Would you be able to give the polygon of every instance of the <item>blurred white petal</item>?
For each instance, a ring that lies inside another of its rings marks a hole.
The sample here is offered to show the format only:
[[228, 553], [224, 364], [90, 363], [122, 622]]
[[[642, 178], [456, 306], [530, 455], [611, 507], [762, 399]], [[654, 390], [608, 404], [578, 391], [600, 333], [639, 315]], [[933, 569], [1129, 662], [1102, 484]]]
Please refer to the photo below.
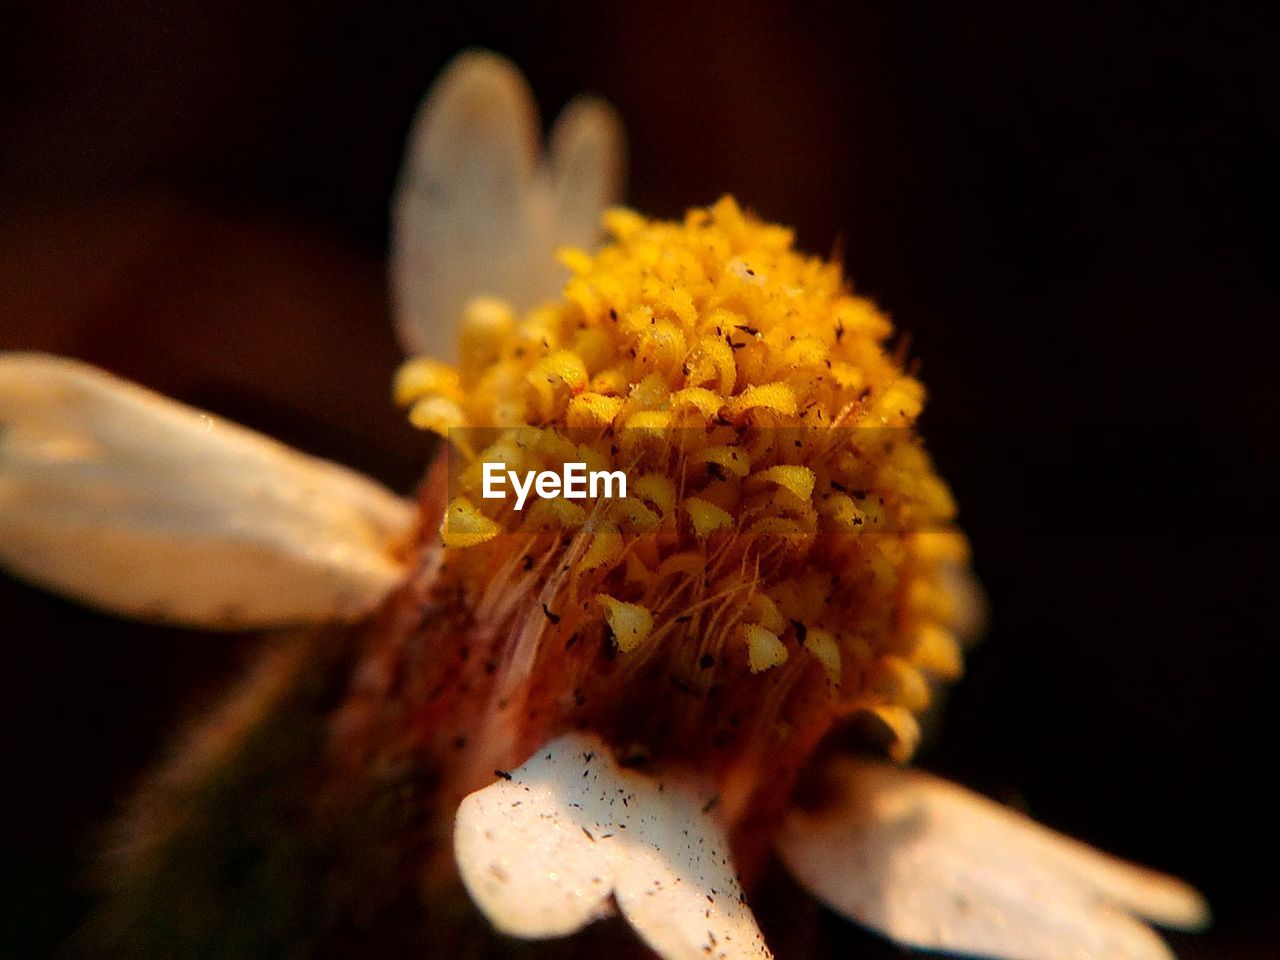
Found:
[[618, 767], [605, 744], [593, 737], [572, 735], [557, 739], [504, 779], [468, 796], [459, 807], [455, 830], [455, 853], [463, 881], [478, 906], [501, 932], [528, 938], [564, 936], [611, 912], [613, 902], [646, 943], [665, 959], [765, 958], [770, 956], [737, 881], [722, 830], [706, 810], [710, 798], [675, 780], [660, 781]]
[[554, 202], [556, 245], [592, 249], [599, 241], [601, 212], [620, 200], [625, 176], [625, 136], [621, 120], [607, 103], [593, 97], [578, 97], [567, 106], [556, 121], [550, 136], [549, 163]]
[[300, 453], [246, 429], [178, 403], [79, 362], [40, 354], [0, 354], [0, 564], [23, 578], [105, 610], [133, 617], [212, 628], [244, 628], [349, 618], [368, 610], [403, 577], [403, 565], [391, 552], [409, 536], [415, 521], [414, 506], [354, 472]]
[[905, 945], [1013, 960], [1079, 960], [1083, 957], [1164, 960], [1173, 956], [1157, 935], [1131, 914], [1173, 926], [1195, 928], [1207, 923], [1208, 910], [1200, 895], [1179, 880], [1113, 858], [1054, 832], [994, 802], [927, 774], [870, 761], [841, 758], [829, 766], [827, 805], [813, 812], [793, 811], [779, 837], [778, 850], [800, 883], [837, 911]]
[[568, 273], [555, 260], [555, 249], [562, 244], [593, 246], [600, 235], [599, 217], [604, 208], [616, 202], [621, 190], [623, 144], [620, 124], [611, 110], [597, 101], [582, 100], [570, 105], [553, 135], [552, 155], [544, 166], [539, 159], [539, 123], [536, 105], [520, 71], [508, 60], [492, 53], [470, 51], [459, 56], [447, 67], [420, 106], [411, 131], [393, 205], [390, 262], [393, 303], [399, 335], [407, 351], [456, 360], [456, 328], [463, 306], [477, 295], [508, 299], [518, 310], [557, 296]]

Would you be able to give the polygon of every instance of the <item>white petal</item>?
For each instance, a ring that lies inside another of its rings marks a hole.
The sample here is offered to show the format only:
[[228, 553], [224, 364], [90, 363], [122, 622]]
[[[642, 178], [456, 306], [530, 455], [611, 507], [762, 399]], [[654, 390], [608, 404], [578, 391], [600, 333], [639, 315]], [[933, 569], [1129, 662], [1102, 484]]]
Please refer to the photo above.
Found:
[[579, 97], [568, 105], [557, 120], [552, 132], [549, 159], [555, 211], [555, 241], [557, 246], [571, 246], [591, 250], [598, 244], [601, 232], [601, 211], [619, 201], [625, 177], [625, 136], [620, 118], [608, 104], [596, 98]]
[[504, 779], [467, 797], [458, 810], [455, 832], [455, 854], [464, 882], [473, 899], [500, 931], [529, 939], [567, 935], [611, 911], [612, 901], [652, 949], [668, 960], [719, 958], [766, 958], [770, 956], [734, 874], [724, 833], [706, 810], [708, 798], [676, 780], [660, 781], [617, 767], [608, 748], [595, 737], [572, 735], [557, 739]]
[[1131, 913], [1189, 929], [1207, 923], [1207, 907], [1196, 892], [1176, 879], [1115, 859], [1053, 832], [1003, 806], [925, 773], [844, 757], [831, 765], [828, 785], [834, 790], [829, 805], [815, 812], [793, 812], [779, 837], [778, 850], [799, 881], [833, 908], [905, 945], [1017, 960], [1079, 960], [1083, 957], [1166, 960], [1172, 956], [1163, 942]]
[[403, 564], [392, 555], [393, 545], [408, 538], [415, 519], [414, 507], [368, 479], [329, 462], [311, 458], [246, 429], [178, 403], [79, 362], [40, 354], [0, 354], [0, 564], [22, 577], [108, 611], [136, 617], [213, 628], [263, 627], [357, 616], [379, 600], [403, 577]]
[[539, 162], [539, 124], [536, 106], [523, 77], [509, 60], [485, 51], [460, 54], [445, 70], [419, 108], [408, 143], [392, 210], [391, 279], [397, 326], [407, 351], [449, 359], [456, 358], [455, 329], [464, 304], [480, 295], [510, 300], [518, 310], [557, 296], [567, 274], [554, 257], [560, 244], [594, 245], [599, 236], [599, 213], [618, 198], [622, 173], [620, 125], [609, 109], [595, 101], [572, 104], [556, 128], [550, 171]]

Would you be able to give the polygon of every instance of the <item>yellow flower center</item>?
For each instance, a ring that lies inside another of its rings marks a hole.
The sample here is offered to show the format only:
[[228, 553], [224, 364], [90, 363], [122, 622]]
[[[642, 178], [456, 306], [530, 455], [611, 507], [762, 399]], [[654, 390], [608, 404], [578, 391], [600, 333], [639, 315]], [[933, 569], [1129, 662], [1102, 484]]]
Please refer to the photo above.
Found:
[[[651, 221], [624, 209], [605, 216], [612, 243], [595, 255], [571, 249], [560, 255], [572, 273], [561, 298], [518, 317], [502, 303], [478, 299], [465, 314], [457, 368], [418, 358], [401, 368], [395, 390], [414, 424], [450, 439], [450, 495], [442, 526], [445, 575], [480, 621], [519, 633], [536, 621], [540, 644], [557, 652], [544, 669], [559, 671], [575, 695], [606, 675], [612, 708], [643, 680], [670, 684], [693, 700], [716, 703], [696, 720], [728, 737], [729, 688], [774, 726], [765, 739], [785, 740], [806, 717], [823, 730], [842, 715], [877, 717], [894, 755], [908, 756], [919, 733], [914, 718], [928, 703], [927, 673], [950, 679], [960, 673], [956, 597], [947, 579], [966, 565], [966, 543], [951, 525], [955, 506], [914, 434], [924, 390], [885, 345], [894, 328], [871, 303], [851, 293], [838, 265], [794, 252], [791, 231], [754, 220], [727, 197], [709, 209], [692, 209], [682, 223]], [[517, 511], [513, 499], [483, 497], [485, 462], [518, 472], [559, 470], [570, 462], [627, 476], [627, 498], [536, 496]], [[505, 664], [542, 655], [514, 640], [500, 652]]]

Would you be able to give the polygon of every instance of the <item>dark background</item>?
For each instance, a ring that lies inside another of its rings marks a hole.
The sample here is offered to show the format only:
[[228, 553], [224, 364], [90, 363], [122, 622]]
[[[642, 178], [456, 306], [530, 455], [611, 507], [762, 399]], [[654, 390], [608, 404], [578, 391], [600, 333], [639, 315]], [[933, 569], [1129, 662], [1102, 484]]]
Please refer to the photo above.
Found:
[[[77, 0], [6, 7], [0, 32], [0, 346], [50, 349], [79, 356], [410, 489], [427, 446], [389, 405], [388, 384], [397, 359], [383, 285], [387, 201], [413, 106], [454, 52], [477, 43], [511, 54], [526, 70], [547, 117], [582, 88], [607, 96], [629, 124], [632, 205], [665, 216], [730, 192], [764, 216], [797, 226], [801, 246], [824, 254], [839, 244], [853, 279], [906, 329], [932, 395], [925, 427], [961, 505], [993, 616], [924, 764], [1028, 809], [1045, 821], [1113, 851], [1189, 877], [1209, 895], [1218, 919], [1207, 936], [1171, 938], [1181, 957], [1272, 957], [1280, 947], [1275, 726], [1277, 639], [1274, 590], [1276, 288], [1264, 274], [1263, 231], [1273, 227], [1276, 127], [1269, 73], [1275, 34], [1223, 7], [1084, 10], [1017, 3], [926, 12], [899, 4], [647, 2], [627, 11], [588, 3], [550, 12], [462, 3], [452, 10], [235, 0], [206, 4]], [[8, 811], [0, 835], [0, 952], [40, 955], [65, 936], [87, 904], [77, 879], [98, 825], [183, 717], [236, 674], [255, 641], [122, 624], [2, 580], [0, 725]], [[897, 952], [828, 918], [828, 942], [874, 956]]]

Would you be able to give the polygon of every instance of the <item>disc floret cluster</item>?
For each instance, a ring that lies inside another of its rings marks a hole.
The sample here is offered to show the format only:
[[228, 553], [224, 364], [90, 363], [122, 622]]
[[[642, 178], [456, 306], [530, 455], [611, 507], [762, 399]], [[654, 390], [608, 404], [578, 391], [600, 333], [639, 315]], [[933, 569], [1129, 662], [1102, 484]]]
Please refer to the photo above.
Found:
[[[908, 756], [918, 735], [915, 716], [929, 704], [929, 675], [951, 679], [961, 671], [954, 578], [967, 562], [965, 541], [953, 527], [954, 503], [915, 434], [924, 391], [887, 345], [894, 327], [870, 302], [852, 293], [837, 264], [795, 252], [790, 230], [760, 222], [726, 197], [710, 208], [690, 210], [682, 222], [651, 221], [627, 210], [611, 210], [604, 220], [612, 241], [597, 254], [565, 249], [560, 258], [572, 273], [560, 299], [517, 316], [504, 302], [477, 299], [465, 311], [457, 366], [412, 359], [399, 373], [395, 390], [414, 424], [450, 438], [453, 475], [441, 532], [450, 567], [477, 606], [500, 581], [520, 584], [533, 610], [569, 636], [602, 633], [613, 645], [607, 669], [666, 673], [702, 693], [717, 685], [786, 674], [788, 686], [821, 684], [829, 716], [869, 713], [888, 729], [893, 753]], [[568, 461], [627, 474], [626, 499], [543, 498], [517, 512], [509, 502], [480, 497], [485, 462], [520, 471], [555, 470]]]

